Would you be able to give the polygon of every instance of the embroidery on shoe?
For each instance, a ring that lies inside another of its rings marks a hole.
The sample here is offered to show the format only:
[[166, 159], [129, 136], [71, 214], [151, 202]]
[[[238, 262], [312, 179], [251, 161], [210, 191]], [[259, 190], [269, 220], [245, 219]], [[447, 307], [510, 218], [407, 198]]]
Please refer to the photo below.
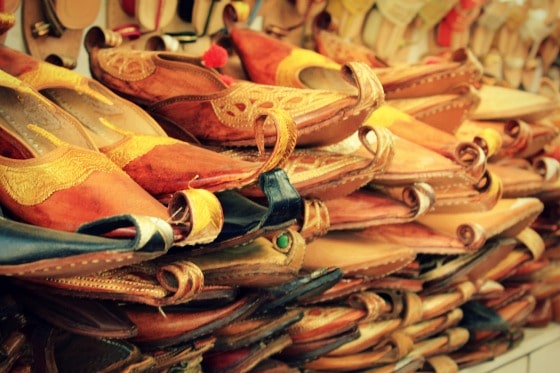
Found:
[[78, 74], [67, 69], [47, 63], [36, 64], [33, 70], [28, 71], [20, 75], [18, 78], [31, 86], [41, 90], [48, 87], [55, 86], [54, 82], [60, 83], [63, 82], [68, 87], [78, 92], [92, 97], [108, 105], [113, 105], [112, 101], [89, 86], [86, 79]]
[[134, 134], [131, 132], [125, 131], [114, 126], [104, 118], [99, 118], [100, 122], [105, 126], [125, 136], [125, 140], [119, 142], [117, 146], [110, 148], [112, 147], [103, 148], [103, 153], [108, 157], [116, 164], [120, 167], [123, 168], [132, 161], [146, 154], [159, 145], [179, 144], [181, 142], [173, 138], [162, 136], [153, 136], [138, 134]]
[[252, 127], [255, 119], [260, 116], [268, 110], [274, 108], [284, 109], [293, 117], [298, 117], [333, 103], [348, 96], [341, 93], [321, 90], [303, 90], [296, 88], [257, 84], [242, 82], [238, 82], [233, 86], [235, 90], [226, 96], [213, 99], [211, 103], [214, 111], [219, 120], [223, 123], [233, 127], [244, 128], [248, 128]]
[[69, 146], [64, 148], [58, 157], [52, 161], [40, 164], [34, 164], [27, 166], [14, 167], [0, 164], [0, 171], [4, 176], [1, 183], [10, 196], [20, 204], [29, 206], [38, 204], [44, 201], [54, 193], [80, 184], [84, 181], [94, 172], [123, 172], [107, 158], [97, 153]]
[[152, 60], [144, 57], [143, 54], [152, 52], [130, 51], [127, 54], [119, 53], [110, 49], [98, 51], [99, 66], [109, 74], [125, 81], [138, 81], [144, 79], [154, 73], [156, 67]]

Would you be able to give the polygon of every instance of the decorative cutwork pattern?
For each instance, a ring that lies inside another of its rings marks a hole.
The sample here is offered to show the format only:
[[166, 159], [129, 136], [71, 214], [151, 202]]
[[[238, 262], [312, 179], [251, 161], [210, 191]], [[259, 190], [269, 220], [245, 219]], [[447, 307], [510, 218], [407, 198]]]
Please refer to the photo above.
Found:
[[110, 48], [101, 50], [98, 53], [99, 66], [109, 74], [117, 77], [122, 80], [132, 82], [142, 80], [154, 73], [156, 69], [156, 66], [150, 58], [146, 58], [143, 54], [147, 54], [152, 52], [132, 51], [128, 51], [126, 54]]
[[229, 95], [211, 100], [212, 106], [217, 117], [223, 123], [233, 127], [252, 128], [255, 119], [261, 116], [267, 110], [272, 108], [283, 109], [295, 118], [322, 108], [347, 97], [343, 93], [319, 90], [304, 90], [295, 88], [265, 85], [243, 82], [237, 82]]

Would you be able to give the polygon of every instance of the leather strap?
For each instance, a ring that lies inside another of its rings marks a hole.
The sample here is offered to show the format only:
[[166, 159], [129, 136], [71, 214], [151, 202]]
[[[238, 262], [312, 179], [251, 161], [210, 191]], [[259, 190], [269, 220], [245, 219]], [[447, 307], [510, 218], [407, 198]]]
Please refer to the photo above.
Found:
[[372, 321], [376, 320], [385, 310], [386, 306], [385, 300], [377, 294], [373, 292], [369, 291], [365, 291], [353, 294], [349, 297], [347, 301], [351, 307], [363, 309], [367, 312], [366, 316], [360, 322]]
[[299, 233], [305, 238], [306, 242], [310, 242], [326, 234], [330, 227], [330, 218], [328, 209], [324, 202], [318, 199], [307, 199], [303, 199], [303, 217], [300, 224]]
[[259, 178], [259, 183], [261, 188], [267, 197], [269, 209], [267, 213], [261, 220], [263, 225], [270, 226], [274, 226], [283, 224], [287, 221], [294, 219], [295, 216], [300, 216], [302, 211], [302, 202], [298, 192], [290, 182], [286, 173], [281, 169], [277, 169], [273, 171], [261, 174]]

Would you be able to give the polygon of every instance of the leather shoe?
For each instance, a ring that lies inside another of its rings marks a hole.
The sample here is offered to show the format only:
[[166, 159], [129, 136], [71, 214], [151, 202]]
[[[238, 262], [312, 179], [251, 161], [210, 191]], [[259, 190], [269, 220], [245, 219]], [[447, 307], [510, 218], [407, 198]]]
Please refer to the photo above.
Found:
[[[383, 89], [369, 68], [364, 65], [354, 64], [343, 70], [345, 90], [296, 89], [244, 81], [237, 81], [228, 86], [217, 72], [204, 66], [201, 58], [170, 52], [145, 52], [119, 48], [99, 48], [103, 43], [103, 30], [92, 28], [86, 37], [86, 45], [89, 53], [92, 76], [118, 94], [140, 105], [156, 118], [171, 136], [178, 138], [196, 138], [204, 144], [223, 145], [256, 145], [255, 124], [263, 114], [272, 108], [284, 110], [294, 119], [297, 129], [297, 146], [319, 146], [338, 142], [355, 132], [374, 109], [383, 102]], [[273, 145], [277, 135], [271, 128], [263, 128], [264, 145]]]

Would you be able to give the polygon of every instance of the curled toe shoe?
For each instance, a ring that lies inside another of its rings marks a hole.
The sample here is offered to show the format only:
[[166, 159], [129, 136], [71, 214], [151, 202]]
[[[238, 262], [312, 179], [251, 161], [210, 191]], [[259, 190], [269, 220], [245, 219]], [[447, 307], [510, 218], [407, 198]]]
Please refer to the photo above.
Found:
[[[88, 46], [92, 76], [115, 92], [143, 107], [154, 116], [171, 136], [179, 138], [196, 138], [204, 144], [223, 145], [256, 145], [255, 128], [264, 112], [272, 108], [284, 109], [295, 121], [297, 128], [297, 144], [303, 146], [317, 146], [335, 143], [351, 135], [384, 99], [383, 89], [373, 72], [364, 64], [351, 64], [342, 69], [343, 79], [336, 79], [345, 86], [339, 90], [327, 89], [321, 90], [273, 86], [244, 81], [237, 81], [228, 86], [217, 72], [204, 66], [201, 59], [177, 53], [136, 51], [120, 48], [100, 48], [94, 45], [102, 43], [103, 31], [93, 27], [85, 38]], [[273, 128], [264, 128], [263, 138], [266, 145], [273, 145], [277, 136]]]
[[127, 213], [152, 216], [167, 220], [169, 216], [165, 207], [151, 196], [106, 157], [97, 151], [87, 135], [76, 125], [73, 119], [16, 78], [2, 72], [0, 82], [0, 93], [2, 97], [0, 109], [0, 131], [3, 147], [0, 165], [2, 177], [0, 189], [0, 201], [5, 208], [20, 219], [32, 224], [60, 230], [75, 231], [80, 225], [103, 217]]
[[295, 125], [290, 117], [284, 113], [272, 110], [264, 119], [264, 125], [277, 128], [277, 141], [274, 148], [268, 154], [262, 154], [253, 162], [246, 162], [233, 159], [206, 148], [168, 137], [165, 132], [151, 116], [136, 105], [120, 97], [95, 80], [67, 69], [44, 62], [4, 46], [0, 46], [0, 68], [33, 87], [78, 120], [99, 150], [119, 166], [140, 185], [151, 194], [162, 198], [177, 191], [190, 188], [202, 188], [213, 192], [237, 188], [253, 183], [261, 173], [279, 166], [295, 145], [296, 138]]
[[[90, 137], [75, 119], [43, 96], [27, 84], [8, 74], [0, 71], [0, 141], [2, 145], [0, 157], [0, 202], [14, 217], [31, 224], [64, 231], [76, 231], [80, 225], [106, 217], [124, 214], [151, 216], [172, 223], [175, 233], [175, 242], [180, 245], [205, 242], [216, 237], [223, 219], [219, 202], [212, 193], [204, 190], [191, 189], [167, 208], [152, 196], [108, 158], [98, 151]], [[195, 208], [197, 204], [209, 203], [204, 209]], [[120, 230], [118, 234], [133, 235], [130, 231]]]

